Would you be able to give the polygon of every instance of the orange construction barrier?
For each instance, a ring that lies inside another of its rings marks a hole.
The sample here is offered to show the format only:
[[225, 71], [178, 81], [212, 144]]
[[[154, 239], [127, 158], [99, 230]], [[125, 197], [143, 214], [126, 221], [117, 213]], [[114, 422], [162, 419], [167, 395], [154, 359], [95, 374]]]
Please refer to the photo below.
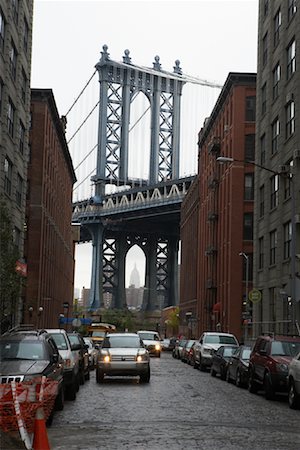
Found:
[[36, 414], [35, 422], [34, 427], [34, 437], [32, 447], [35, 450], [50, 450], [50, 446], [49, 444], [44, 414], [43, 408], [38, 408]]

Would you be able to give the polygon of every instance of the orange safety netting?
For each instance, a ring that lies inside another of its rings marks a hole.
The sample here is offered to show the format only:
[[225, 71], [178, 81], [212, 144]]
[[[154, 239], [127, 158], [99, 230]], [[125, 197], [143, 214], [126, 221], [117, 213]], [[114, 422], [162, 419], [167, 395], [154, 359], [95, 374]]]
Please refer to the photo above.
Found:
[[[58, 387], [58, 382], [48, 379], [43, 384], [40, 377], [28, 381], [15, 383], [15, 396], [13, 393], [13, 388], [12, 383], [0, 384], [0, 429], [5, 432], [10, 432], [18, 430], [21, 422], [26, 429], [28, 433], [32, 433], [34, 429], [34, 423], [37, 409], [42, 407], [44, 411], [44, 419], [47, 420], [53, 409]], [[19, 405], [19, 413], [17, 412]], [[16, 403], [18, 404], [16, 409]]]

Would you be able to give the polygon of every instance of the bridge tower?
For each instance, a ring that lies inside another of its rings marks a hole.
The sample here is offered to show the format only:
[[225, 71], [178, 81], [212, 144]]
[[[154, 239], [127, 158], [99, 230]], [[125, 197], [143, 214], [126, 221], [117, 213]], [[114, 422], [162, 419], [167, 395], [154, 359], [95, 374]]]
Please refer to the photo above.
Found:
[[[166, 184], [172, 185], [172, 180], [179, 179], [180, 102], [184, 83], [179, 61], [176, 60], [173, 73], [162, 70], [159, 57], [156, 55], [152, 69], [132, 64], [129, 50], [125, 50], [122, 63], [110, 59], [108, 48], [105, 44], [102, 49], [100, 61], [95, 66], [98, 72], [100, 85], [98, 143], [96, 173], [91, 179], [94, 185], [94, 195], [90, 200], [92, 207], [102, 208], [109, 198], [105, 187], [110, 184], [127, 186], [136, 197], [145, 195], [149, 196], [149, 186], [152, 186], [152, 196], [157, 185], [166, 192]], [[122, 219], [116, 219], [111, 215], [102, 215], [91, 221], [82, 219], [81, 223], [88, 231], [91, 236], [93, 247], [91, 285], [89, 303], [90, 311], [103, 307], [105, 298], [110, 297], [110, 307], [121, 309], [126, 306], [125, 275], [125, 261], [128, 250], [136, 244], [144, 251], [146, 259], [146, 268], [143, 310], [155, 310], [178, 303], [178, 272], [179, 216], [178, 211], [174, 222], [160, 223], [159, 213], [155, 222], [142, 217], [134, 221], [131, 214], [123, 214]], [[128, 178], [129, 130], [131, 105], [135, 97], [141, 91], [148, 97], [150, 108], [150, 149], [149, 178], [136, 186], [134, 180]]]

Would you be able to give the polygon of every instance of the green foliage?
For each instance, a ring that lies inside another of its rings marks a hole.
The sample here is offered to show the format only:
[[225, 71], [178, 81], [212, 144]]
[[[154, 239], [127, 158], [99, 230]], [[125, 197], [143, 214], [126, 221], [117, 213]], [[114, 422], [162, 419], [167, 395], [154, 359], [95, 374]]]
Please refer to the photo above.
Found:
[[127, 310], [128, 309], [123, 310], [115, 309], [107, 309], [109, 310], [105, 310], [102, 314], [102, 322], [104, 322], [112, 324], [116, 326], [117, 330], [121, 332], [125, 330], [126, 329], [130, 332], [135, 331], [135, 325], [134, 316], [131, 311]]
[[2, 332], [8, 320], [12, 326], [17, 309], [18, 300], [20, 292], [20, 277], [16, 271], [16, 262], [19, 257], [18, 251], [13, 241], [12, 222], [6, 205], [3, 200], [0, 200], [0, 315]]
[[176, 307], [175, 309], [171, 311], [168, 318], [169, 324], [173, 329], [174, 331], [177, 330], [178, 330], [179, 324], [179, 314], [180, 312], [179, 307]]

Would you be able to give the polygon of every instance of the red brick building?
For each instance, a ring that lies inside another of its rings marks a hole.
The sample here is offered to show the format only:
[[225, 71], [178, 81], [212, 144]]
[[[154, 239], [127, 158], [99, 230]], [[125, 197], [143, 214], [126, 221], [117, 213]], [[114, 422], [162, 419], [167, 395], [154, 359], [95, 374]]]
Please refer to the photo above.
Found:
[[60, 118], [57, 110], [55, 100], [51, 89], [32, 89], [31, 94], [31, 105], [30, 158], [28, 172], [27, 217], [27, 234], [25, 244], [25, 254], [28, 266], [28, 272], [26, 290], [26, 297], [23, 314], [25, 322], [34, 324], [39, 327], [58, 327], [59, 314], [64, 313], [63, 303], [69, 303], [69, 318], [73, 302], [74, 280], [74, 240], [76, 240], [76, 233], [72, 231], [72, 189], [76, 179], [64, 132], [64, 124]]
[[[218, 330], [234, 333], [238, 338], [242, 338], [244, 320], [250, 318], [251, 306], [245, 299], [252, 286], [253, 232], [254, 170], [253, 164], [248, 164], [244, 161], [255, 161], [255, 119], [256, 75], [251, 73], [230, 73], [210, 117], [206, 121], [199, 134], [199, 143], [198, 176], [192, 189], [185, 199], [182, 207], [181, 230], [182, 253], [181, 288], [180, 308], [181, 312], [181, 323], [187, 324], [192, 318], [198, 337], [203, 331]], [[231, 158], [233, 161], [222, 164], [216, 159], [221, 156]]]

